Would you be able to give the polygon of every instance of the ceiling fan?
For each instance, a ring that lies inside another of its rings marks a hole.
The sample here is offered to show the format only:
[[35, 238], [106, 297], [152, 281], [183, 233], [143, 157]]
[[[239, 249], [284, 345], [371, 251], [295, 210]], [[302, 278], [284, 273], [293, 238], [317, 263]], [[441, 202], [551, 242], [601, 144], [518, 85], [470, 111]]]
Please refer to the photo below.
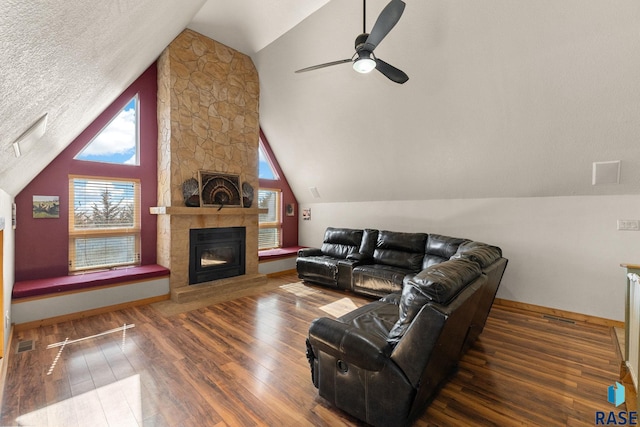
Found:
[[362, 73], [367, 73], [376, 69], [392, 81], [401, 84], [405, 83], [409, 78], [406, 73], [378, 58], [372, 53], [377, 46], [398, 22], [405, 8], [405, 3], [401, 0], [392, 0], [387, 4], [378, 17], [370, 33], [366, 33], [366, 0], [363, 0], [363, 33], [357, 36], [355, 43], [355, 54], [350, 58], [321, 64], [294, 71], [300, 73], [319, 69], [335, 65], [351, 62], [355, 71]]

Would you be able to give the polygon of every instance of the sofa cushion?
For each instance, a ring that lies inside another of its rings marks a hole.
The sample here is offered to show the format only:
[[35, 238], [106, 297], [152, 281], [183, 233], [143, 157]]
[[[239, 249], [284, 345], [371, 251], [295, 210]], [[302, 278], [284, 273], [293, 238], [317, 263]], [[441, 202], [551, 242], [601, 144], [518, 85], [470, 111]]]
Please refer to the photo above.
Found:
[[366, 331], [370, 334], [375, 335], [385, 340], [398, 319], [398, 310], [397, 305], [380, 300], [371, 302], [348, 313], [337, 319], [342, 322]]
[[430, 267], [405, 281], [399, 307], [399, 318], [390, 332], [388, 340], [391, 343], [397, 343], [422, 307], [429, 302], [433, 302], [441, 304], [447, 304], [466, 286], [482, 274], [480, 267], [476, 262], [466, 259], [454, 259]]
[[361, 244], [363, 235], [363, 231], [354, 229], [328, 227], [325, 232], [324, 239], [321, 250], [324, 255], [341, 259], [345, 259], [349, 255], [353, 253], [357, 253]]
[[374, 261], [379, 264], [383, 264], [406, 269], [413, 271], [418, 271], [421, 269], [427, 237], [426, 233], [407, 233], [387, 231], [379, 231], [376, 246], [373, 255]]
[[459, 246], [457, 251], [452, 257], [452, 259], [468, 259], [479, 264], [482, 269], [486, 268], [502, 256], [502, 250], [498, 247], [489, 245], [481, 242], [467, 241]]
[[397, 267], [380, 264], [372, 264], [358, 266], [353, 269], [352, 277], [353, 289], [355, 293], [382, 296], [392, 292], [401, 290], [404, 277], [413, 272], [409, 270]]
[[459, 245], [468, 240], [436, 234], [429, 234], [426, 245], [424, 258], [422, 265], [422, 269], [426, 269], [432, 265], [443, 262], [450, 259], [456, 252]]
[[372, 229], [366, 229], [363, 231], [363, 235], [360, 247], [357, 253], [353, 253], [347, 256], [348, 260], [349, 259], [360, 261], [366, 261], [371, 259], [376, 246], [378, 235], [378, 230]]

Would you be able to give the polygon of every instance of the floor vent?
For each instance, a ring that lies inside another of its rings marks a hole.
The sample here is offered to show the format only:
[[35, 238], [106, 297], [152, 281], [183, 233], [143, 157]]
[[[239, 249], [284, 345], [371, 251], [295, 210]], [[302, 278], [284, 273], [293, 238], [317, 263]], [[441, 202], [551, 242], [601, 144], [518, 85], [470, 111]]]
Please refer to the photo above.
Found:
[[576, 323], [574, 320], [558, 317], [547, 315], [543, 315], [542, 317], [546, 319], [570, 324], [574, 324]]
[[16, 353], [18, 354], [34, 350], [35, 346], [33, 340], [25, 340], [27, 341], [22, 341], [18, 342], [17, 349]]

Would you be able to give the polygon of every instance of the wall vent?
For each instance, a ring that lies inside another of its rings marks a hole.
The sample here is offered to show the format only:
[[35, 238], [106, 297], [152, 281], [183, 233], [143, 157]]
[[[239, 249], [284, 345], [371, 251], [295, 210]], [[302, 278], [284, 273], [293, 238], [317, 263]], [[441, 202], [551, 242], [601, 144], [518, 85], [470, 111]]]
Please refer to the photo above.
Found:
[[570, 324], [574, 324], [577, 323], [573, 320], [559, 317], [548, 315], [543, 315], [542, 317], [546, 319], [561, 322]]
[[17, 349], [16, 353], [18, 354], [34, 350], [35, 346], [33, 340], [25, 340], [27, 341], [22, 341], [18, 342]]

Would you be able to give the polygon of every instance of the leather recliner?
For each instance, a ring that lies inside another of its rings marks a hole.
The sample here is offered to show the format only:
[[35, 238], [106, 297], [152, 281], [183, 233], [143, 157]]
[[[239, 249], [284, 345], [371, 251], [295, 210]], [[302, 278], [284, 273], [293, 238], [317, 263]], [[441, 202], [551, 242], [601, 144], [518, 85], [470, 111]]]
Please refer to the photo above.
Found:
[[357, 258], [353, 259], [346, 259], [351, 255], [358, 254], [363, 240], [363, 230], [328, 227], [325, 232], [323, 242], [320, 248], [311, 248], [299, 249], [296, 261], [296, 269], [300, 278], [335, 288], [351, 289], [351, 273], [353, 266], [359, 262]]
[[374, 426], [404, 426], [419, 416], [439, 388], [455, 368], [466, 346], [466, 340], [475, 318], [487, 279], [478, 263], [469, 256], [461, 257], [433, 265], [405, 279], [402, 292], [397, 292], [359, 308], [337, 319], [323, 317], [312, 321], [307, 341], [307, 356], [311, 365], [312, 379], [321, 396], [340, 409]]

